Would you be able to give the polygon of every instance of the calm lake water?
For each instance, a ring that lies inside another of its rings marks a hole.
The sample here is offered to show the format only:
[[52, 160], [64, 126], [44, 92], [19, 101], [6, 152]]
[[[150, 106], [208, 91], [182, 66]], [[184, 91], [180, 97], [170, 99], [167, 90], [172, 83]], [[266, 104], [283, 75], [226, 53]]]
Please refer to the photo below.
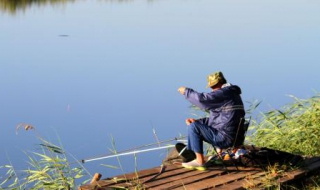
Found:
[[[0, 4], [0, 85], [1, 89], [0, 150], [0, 165], [12, 163], [18, 170], [26, 169], [27, 156], [22, 151], [39, 151], [39, 142], [32, 131], [19, 130], [17, 135], [15, 128], [20, 123], [32, 124], [40, 136], [57, 144], [59, 139], [68, 153], [78, 160], [109, 153], [112, 148], [111, 138], [115, 139], [117, 151], [119, 151], [161, 140], [166, 140], [186, 134], [185, 118], [193, 116], [188, 104], [177, 91], [177, 87], [184, 86], [191, 87], [199, 91], [206, 91], [206, 76], [215, 71], [223, 71], [228, 81], [241, 87], [243, 91], [243, 100], [247, 103], [257, 99], [264, 101], [256, 112], [280, 107], [292, 101], [287, 95], [291, 94], [301, 98], [311, 97], [319, 89], [320, 53], [320, 2], [315, 0], [306, 1], [294, 0], [263, 0], [259, 1], [249, 0], [177, 0], [173, 1], [147, 0], [118, 1], [114, 0], [80, 0], [41, 4], [31, 3], [26, 6], [10, 6], [3, 0]], [[141, 169], [160, 165], [165, 153], [165, 150], [152, 153], [142, 153], [137, 155], [137, 168]], [[91, 173], [100, 172], [106, 177], [121, 173], [121, 171], [104, 167], [100, 164], [117, 165], [117, 160], [114, 158], [88, 163], [84, 165]], [[134, 171], [135, 163], [133, 155], [121, 157], [121, 162], [126, 172]], [[154, 128], [158, 138], [152, 133]]]

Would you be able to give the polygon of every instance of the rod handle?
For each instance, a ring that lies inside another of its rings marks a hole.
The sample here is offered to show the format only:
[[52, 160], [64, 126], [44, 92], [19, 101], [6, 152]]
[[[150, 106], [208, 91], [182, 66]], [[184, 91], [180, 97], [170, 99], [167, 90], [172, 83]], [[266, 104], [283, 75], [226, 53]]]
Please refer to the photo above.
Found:
[[94, 184], [95, 182], [99, 181], [102, 175], [99, 173], [95, 173], [90, 183], [90, 184]]

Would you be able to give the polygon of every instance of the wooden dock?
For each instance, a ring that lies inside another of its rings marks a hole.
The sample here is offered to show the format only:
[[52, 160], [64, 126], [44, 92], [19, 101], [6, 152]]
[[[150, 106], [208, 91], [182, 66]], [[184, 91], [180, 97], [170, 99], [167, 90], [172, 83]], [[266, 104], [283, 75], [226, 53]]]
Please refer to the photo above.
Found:
[[266, 183], [266, 179], [271, 180], [278, 185], [284, 185], [304, 178], [320, 170], [320, 157], [311, 158], [305, 159], [303, 165], [300, 167], [280, 174], [267, 172], [258, 167], [238, 167], [238, 171], [235, 166], [228, 166], [226, 170], [220, 165], [210, 167], [205, 171], [191, 170], [183, 168], [179, 165], [174, 165], [174, 164], [163, 167], [158, 167], [147, 169], [132, 173], [117, 176], [93, 182], [90, 184], [79, 187], [79, 190], [91, 190], [96, 189], [100, 190], [119, 189], [174, 189], [189, 190], [212, 189], [250, 189], [258, 187], [262, 184]]

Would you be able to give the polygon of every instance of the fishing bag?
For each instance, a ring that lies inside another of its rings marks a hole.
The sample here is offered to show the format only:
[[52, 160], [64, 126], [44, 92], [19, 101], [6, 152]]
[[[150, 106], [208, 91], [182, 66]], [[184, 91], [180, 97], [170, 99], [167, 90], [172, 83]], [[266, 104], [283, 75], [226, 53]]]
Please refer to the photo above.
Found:
[[252, 146], [248, 149], [246, 149], [247, 153], [246, 154], [239, 157], [241, 163], [245, 166], [258, 166], [263, 167], [277, 164], [282, 165], [286, 164], [287, 165], [294, 166], [298, 164], [303, 158], [299, 155], [295, 155], [284, 151], [276, 150], [265, 147], [260, 148]]

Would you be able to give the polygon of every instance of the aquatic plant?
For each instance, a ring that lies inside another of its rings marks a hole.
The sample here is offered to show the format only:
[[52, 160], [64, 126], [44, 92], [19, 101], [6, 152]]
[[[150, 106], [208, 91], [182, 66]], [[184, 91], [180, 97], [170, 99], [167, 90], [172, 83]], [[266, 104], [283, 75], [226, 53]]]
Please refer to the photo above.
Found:
[[[81, 164], [77, 162], [72, 162], [79, 166], [73, 167], [71, 163], [73, 163], [68, 160], [66, 151], [61, 147], [47, 141], [38, 135], [37, 137], [40, 141], [39, 148], [40, 146], [40, 150], [36, 152], [25, 152], [28, 158], [28, 168], [22, 171], [18, 171], [13, 167], [11, 163], [7, 165], [1, 166], [0, 169], [6, 170], [6, 174], [0, 178], [0, 190], [5, 189], [17, 189], [21, 190], [28, 189], [76, 189], [77, 184], [76, 180], [83, 179], [87, 175], [91, 175], [86, 170]], [[87, 184], [88, 180], [83, 180], [82, 181]], [[31, 129], [25, 127], [26, 130]]]
[[[293, 100], [293, 102], [286, 105], [279, 109], [275, 109], [261, 114], [261, 117], [256, 120], [252, 120], [249, 133], [246, 138], [246, 141], [251, 144], [262, 147], [262, 146], [306, 156], [320, 156], [320, 150], [320, 94], [316, 92], [316, 95], [307, 99], [300, 99], [294, 96], [290, 96]], [[296, 187], [292, 186], [285, 188], [292, 189], [319, 189], [320, 179], [320, 175], [316, 175], [308, 178]], [[263, 184], [264, 188], [275, 189], [281, 188], [277, 184], [276, 179], [268, 178], [271, 175], [266, 175], [266, 182]], [[274, 167], [266, 172], [268, 174], [281, 173], [278, 167]]]
[[279, 109], [275, 109], [262, 114], [260, 121], [253, 121], [249, 129], [251, 131], [251, 135], [247, 137], [247, 141], [258, 146], [263, 146], [289, 152], [296, 154], [313, 156], [320, 155], [320, 95], [318, 92], [316, 95], [308, 99], [302, 99], [292, 96], [293, 102]]

